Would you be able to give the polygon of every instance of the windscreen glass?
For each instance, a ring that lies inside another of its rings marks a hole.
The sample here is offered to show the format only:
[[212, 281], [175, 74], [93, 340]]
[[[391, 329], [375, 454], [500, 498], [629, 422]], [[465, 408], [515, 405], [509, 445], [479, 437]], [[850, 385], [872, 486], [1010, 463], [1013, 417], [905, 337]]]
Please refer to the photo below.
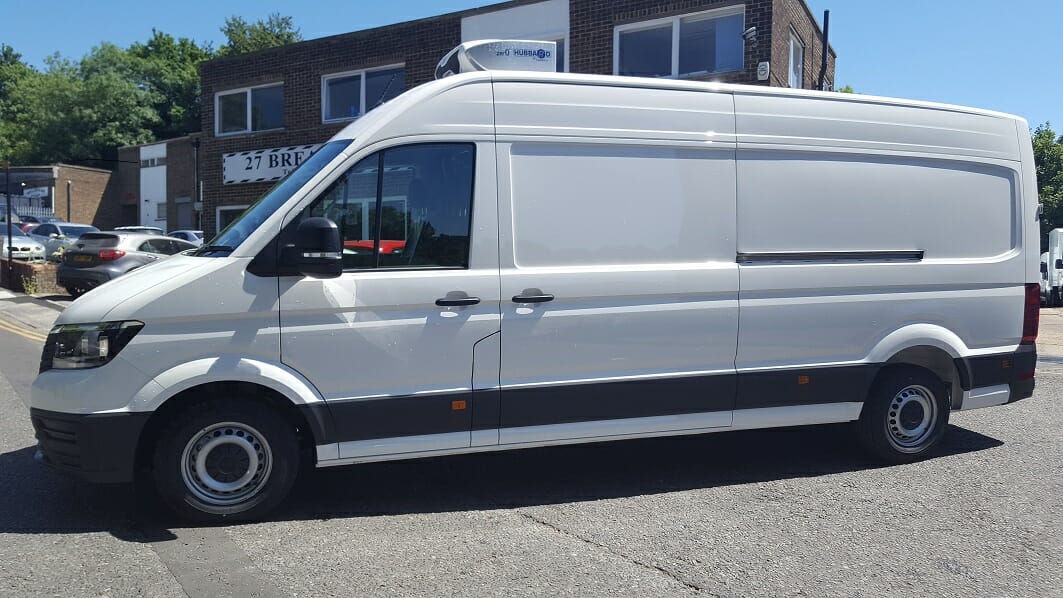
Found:
[[231, 252], [246, 240], [251, 233], [282, 206], [300, 189], [323, 168], [351, 144], [351, 140], [341, 140], [327, 143], [239, 216], [208, 245], [202, 248], [196, 255], [214, 255]]

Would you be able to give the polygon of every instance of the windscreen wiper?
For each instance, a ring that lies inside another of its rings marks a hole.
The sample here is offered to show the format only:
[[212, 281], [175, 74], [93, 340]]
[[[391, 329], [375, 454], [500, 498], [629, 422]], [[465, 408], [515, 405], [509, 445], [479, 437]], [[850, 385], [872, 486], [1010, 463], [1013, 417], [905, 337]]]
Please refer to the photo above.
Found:
[[215, 252], [230, 252], [235, 251], [234, 247], [222, 245], [205, 245], [195, 250], [191, 255], [197, 256]]

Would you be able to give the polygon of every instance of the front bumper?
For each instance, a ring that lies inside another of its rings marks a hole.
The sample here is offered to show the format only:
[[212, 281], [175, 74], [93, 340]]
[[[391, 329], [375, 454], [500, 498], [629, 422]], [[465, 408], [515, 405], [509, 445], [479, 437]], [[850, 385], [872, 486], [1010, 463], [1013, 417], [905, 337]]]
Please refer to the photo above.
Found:
[[150, 413], [128, 413], [80, 415], [41, 410], [34, 408], [31, 412], [31, 418], [39, 445], [38, 459], [60, 471], [74, 475], [93, 483], [125, 483], [133, 481], [136, 463], [136, 453], [143, 429], [150, 417]]

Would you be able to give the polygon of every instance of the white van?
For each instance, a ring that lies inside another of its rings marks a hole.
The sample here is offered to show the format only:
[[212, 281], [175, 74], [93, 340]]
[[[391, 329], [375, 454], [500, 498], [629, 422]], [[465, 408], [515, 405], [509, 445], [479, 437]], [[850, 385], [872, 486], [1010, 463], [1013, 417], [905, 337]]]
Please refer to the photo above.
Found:
[[507, 71], [459, 74], [417, 87], [347, 127], [208, 245], [138, 271], [86, 294], [63, 312], [47, 343], [30, 402], [42, 460], [95, 481], [124, 482], [143, 471], [175, 510], [198, 520], [260, 517], [283, 500], [301, 468], [596, 441], [854, 421], [867, 448], [884, 461], [907, 462], [925, 456], [944, 434], [950, 411], [1008, 404], [1033, 394], [1039, 297], [1037, 195], [1029, 126], [1018, 117], [965, 108], [853, 95], [665, 80]]
[[1050, 231], [1048, 237], [1048, 251], [1046, 255], [1044, 271], [1046, 282], [1046, 304], [1050, 307], [1056, 307], [1063, 306], [1063, 228], [1057, 228]]

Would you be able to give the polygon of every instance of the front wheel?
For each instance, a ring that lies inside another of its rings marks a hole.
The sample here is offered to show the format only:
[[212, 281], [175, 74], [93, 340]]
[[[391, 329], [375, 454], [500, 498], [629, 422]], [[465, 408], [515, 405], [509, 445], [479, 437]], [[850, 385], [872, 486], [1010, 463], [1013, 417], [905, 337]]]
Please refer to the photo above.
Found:
[[933, 373], [925, 369], [912, 366], [888, 366], [878, 377], [869, 395], [859, 422], [860, 437], [865, 447], [876, 457], [889, 463], [908, 463], [923, 458], [932, 447], [936, 445], [943, 435], [947, 426], [951, 407], [945, 384]]
[[298, 472], [299, 450], [294, 428], [267, 406], [249, 401], [223, 399], [181, 413], [164, 433], [156, 447], [153, 463], [153, 475], [159, 494], [172, 509], [185, 518], [203, 522], [214, 522], [260, 518], [279, 505], [289, 493]]

